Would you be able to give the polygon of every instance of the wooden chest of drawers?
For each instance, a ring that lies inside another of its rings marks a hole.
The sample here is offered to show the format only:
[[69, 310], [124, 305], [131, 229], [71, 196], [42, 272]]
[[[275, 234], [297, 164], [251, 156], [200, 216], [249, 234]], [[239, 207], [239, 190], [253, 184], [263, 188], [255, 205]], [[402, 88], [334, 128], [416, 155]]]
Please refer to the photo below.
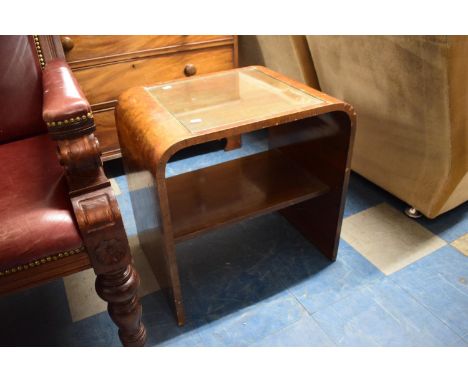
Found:
[[186, 35], [147, 36], [61, 36], [62, 45], [68, 62], [92, 106], [97, 129], [95, 133], [100, 143], [104, 161], [120, 157], [120, 149], [114, 119], [114, 110], [119, 94], [130, 87], [153, 84], [192, 75], [230, 69], [237, 66], [237, 36], [206, 35], [200, 36]]

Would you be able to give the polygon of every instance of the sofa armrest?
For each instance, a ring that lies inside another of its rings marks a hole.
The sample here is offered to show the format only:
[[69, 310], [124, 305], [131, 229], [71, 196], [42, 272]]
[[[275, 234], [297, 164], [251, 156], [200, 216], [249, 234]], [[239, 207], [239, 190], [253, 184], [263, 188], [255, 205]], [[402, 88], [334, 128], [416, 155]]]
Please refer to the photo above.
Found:
[[95, 128], [90, 105], [83, 93], [68, 65], [63, 59], [54, 59], [49, 61], [43, 71], [43, 118], [47, 125], [51, 134], [54, 139], [72, 138], [93, 132]]

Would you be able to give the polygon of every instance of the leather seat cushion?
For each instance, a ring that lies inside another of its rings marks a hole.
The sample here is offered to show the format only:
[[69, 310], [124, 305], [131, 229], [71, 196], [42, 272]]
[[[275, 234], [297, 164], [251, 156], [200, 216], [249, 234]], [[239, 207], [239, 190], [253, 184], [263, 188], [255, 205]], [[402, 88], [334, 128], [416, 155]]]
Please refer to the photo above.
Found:
[[56, 154], [56, 143], [51, 140], [46, 133], [38, 136], [6, 144], [0, 145], [0, 270], [4, 270], [48, 256], [80, 247], [82, 243], [74, 217], [63, 170], [58, 161]]

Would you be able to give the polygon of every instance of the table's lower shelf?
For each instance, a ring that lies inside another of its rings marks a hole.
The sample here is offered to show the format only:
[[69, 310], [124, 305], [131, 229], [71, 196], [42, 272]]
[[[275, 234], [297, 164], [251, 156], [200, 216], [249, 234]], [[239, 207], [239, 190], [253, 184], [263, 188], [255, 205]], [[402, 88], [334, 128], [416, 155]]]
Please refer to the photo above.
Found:
[[272, 150], [205, 168], [166, 179], [174, 237], [176, 241], [188, 239], [209, 230], [250, 217], [277, 210], [315, 197], [327, 192], [328, 187], [307, 171], [289, 159], [277, 150]]

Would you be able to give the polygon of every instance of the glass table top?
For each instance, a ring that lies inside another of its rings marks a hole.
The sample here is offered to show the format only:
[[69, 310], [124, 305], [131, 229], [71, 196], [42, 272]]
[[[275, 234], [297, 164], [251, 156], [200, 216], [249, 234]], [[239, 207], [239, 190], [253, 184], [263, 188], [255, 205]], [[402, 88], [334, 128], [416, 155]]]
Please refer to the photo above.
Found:
[[239, 70], [219, 73], [204, 77], [196, 77], [168, 84], [144, 88], [161, 104], [183, 125], [192, 133], [218, 128], [235, 123], [240, 124], [251, 120], [266, 119], [278, 115], [295, 112], [314, 105], [326, 102], [254, 68], [244, 68]]

